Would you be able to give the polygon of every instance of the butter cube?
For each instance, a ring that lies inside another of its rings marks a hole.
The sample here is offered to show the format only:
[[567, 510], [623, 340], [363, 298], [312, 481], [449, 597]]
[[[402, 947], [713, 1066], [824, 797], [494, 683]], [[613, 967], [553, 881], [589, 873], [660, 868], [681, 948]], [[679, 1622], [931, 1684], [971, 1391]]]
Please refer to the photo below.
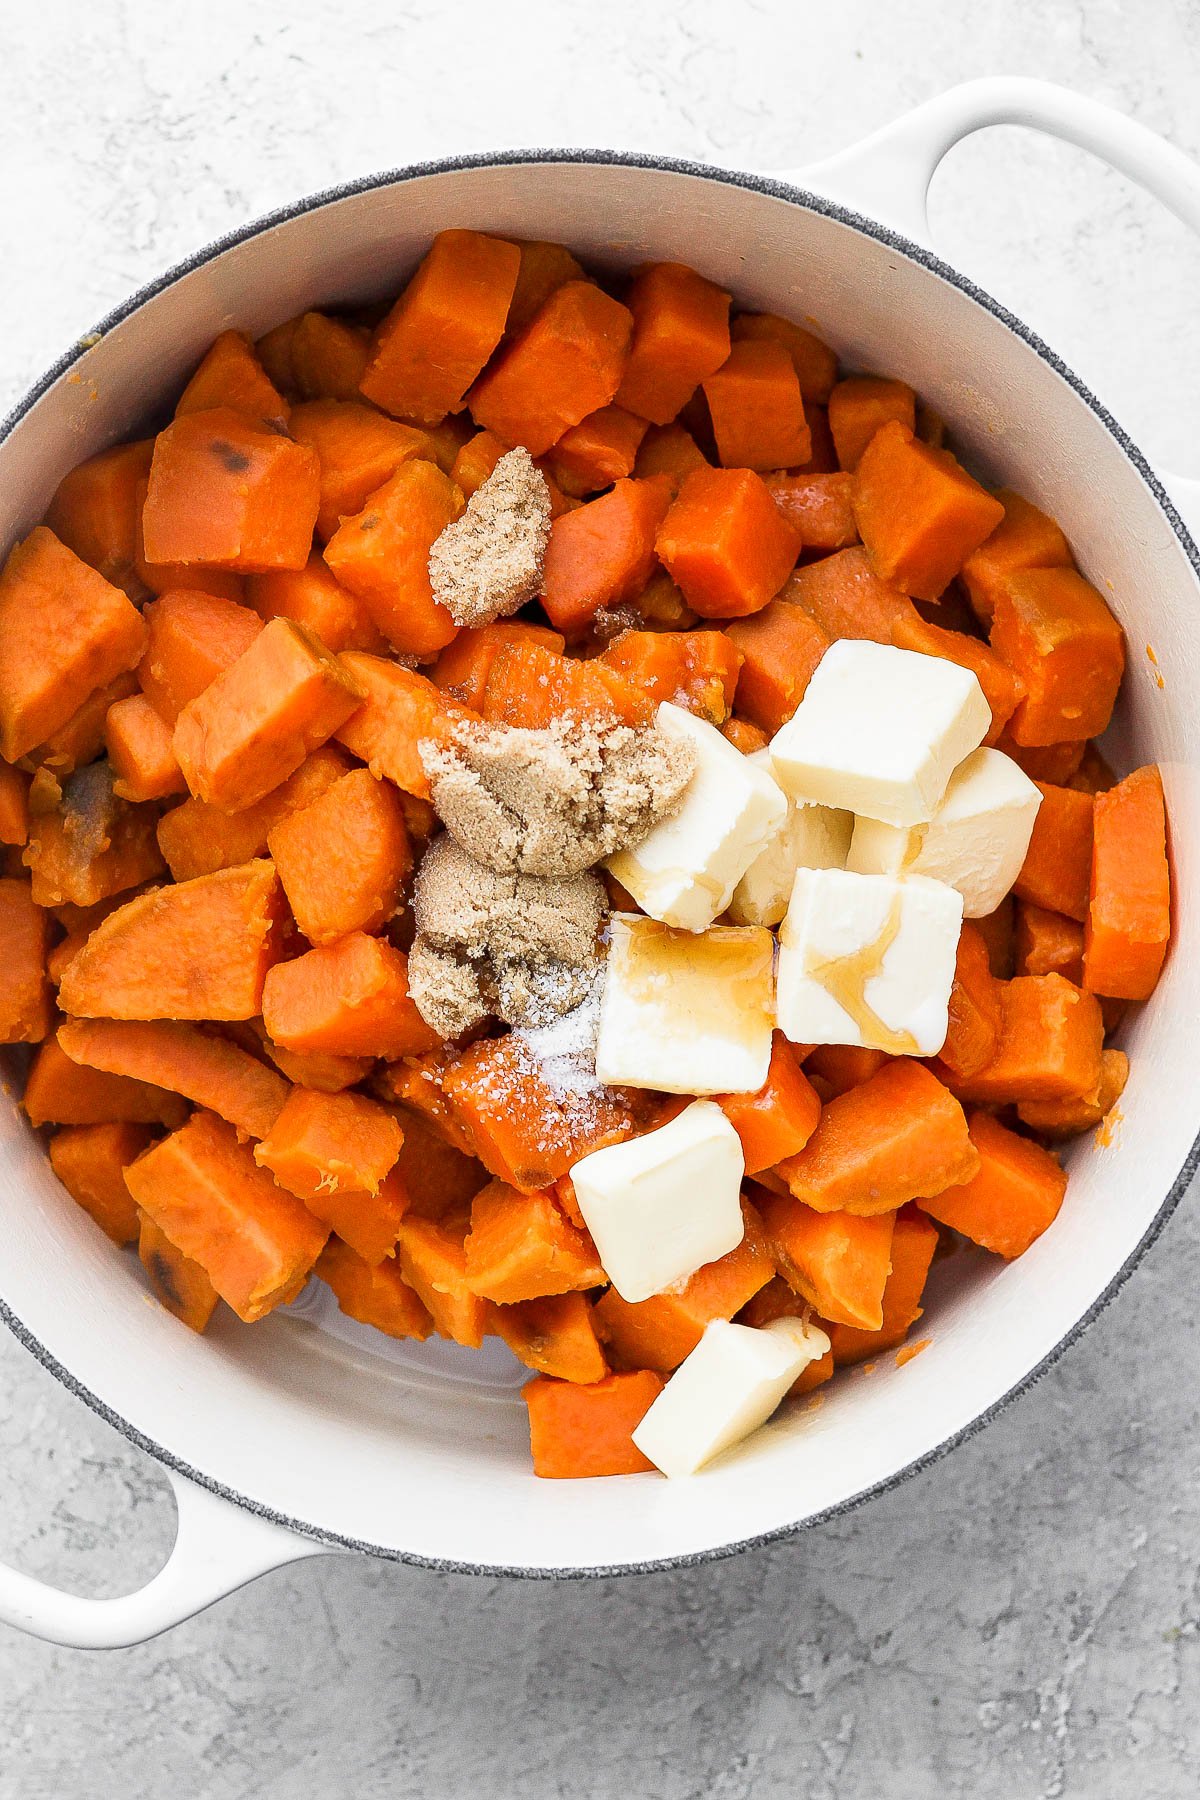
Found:
[[765, 928], [716, 926], [699, 933], [682, 931], [636, 914], [613, 914], [609, 921], [609, 943], [597, 1038], [596, 1071], [600, 1082], [690, 1094], [756, 1091], [767, 1079], [773, 1024], [773, 938]]
[[[854, 824], [852, 813], [791, 799], [785, 817], [736, 886], [727, 915], [738, 925], [776, 926], [785, 915], [797, 867], [845, 867]], [[769, 749], [754, 752], [749, 760], [771, 769]]]
[[740, 1140], [721, 1108], [711, 1101], [699, 1099], [666, 1125], [634, 1139], [594, 1151], [575, 1163], [570, 1171], [577, 1202], [613, 1288], [627, 1302], [638, 1303], [691, 1276], [699, 1268], [735, 1249], [745, 1233], [739, 1194], [745, 1165]]
[[797, 709], [772, 740], [770, 752], [777, 780], [789, 795], [898, 825], [913, 825], [932, 818], [956, 766], [983, 741], [991, 723], [991, 712], [975, 673], [946, 660], [864, 641], [842, 640], [832, 644], [820, 662]]
[[702, 931], [727, 909], [737, 883], [786, 815], [786, 799], [767, 768], [738, 752], [713, 725], [666, 701], [657, 710], [656, 723], [663, 732], [690, 740], [698, 756], [697, 770], [676, 813], [659, 823], [641, 843], [610, 856], [607, 866], [648, 916], [691, 931]]
[[846, 867], [858, 873], [922, 874], [956, 888], [963, 895], [966, 918], [984, 917], [994, 911], [1012, 887], [1025, 859], [1041, 798], [1039, 790], [1014, 761], [995, 749], [977, 749], [954, 772], [940, 806], [926, 826], [897, 827], [861, 817], [856, 821]]
[[771, 1417], [802, 1370], [828, 1352], [831, 1340], [820, 1328], [798, 1318], [786, 1318], [757, 1329], [720, 1320], [709, 1323], [699, 1343], [671, 1377], [632, 1433], [634, 1443], [668, 1478], [692, 1474], [723, 1451], [745, 1438]]
[[797, 872], [791, 902], [780, 933], [777, 1005], [778, 1025], [792, 1042], [865, 1046], [897, 1055], [930, 1056], [942, 1049], [948, 1025], [948, 1008], [963, 914], [963, 898], [955, 889], [923, 876], [903, 877], [801, 869]]

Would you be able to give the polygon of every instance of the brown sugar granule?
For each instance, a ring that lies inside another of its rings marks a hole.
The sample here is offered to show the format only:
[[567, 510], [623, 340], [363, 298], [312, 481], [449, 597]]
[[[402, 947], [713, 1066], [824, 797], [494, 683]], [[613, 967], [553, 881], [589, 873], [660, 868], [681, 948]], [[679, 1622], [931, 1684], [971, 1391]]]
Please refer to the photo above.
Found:
[[444, 605], [459, 626], [478, 627], [512, 614], [540, 591], [544, 556], [550, 528], [550, 498], [546, 480], [523, 447], [501, 455], [492, 473], [473, 494], [462, 516], [443, 530], [429, 552], [429, 574], [434, 599]]
[[457, 1037], [492, 1016], [515, 1026], [537, 1026], [572, 1010], [588, 997], [599, 961], [597, 936], [607, 905], [603, 884], [591, 874], [549, 880], [518, 873], [501, 874], [474, 860], [447, 832], [433, 842], [422, 861], [414, 889], [415, 937], [408, 963], [410, 994], [426, 1022], [443, 1037]]
[[446, 743], [422, 742], [421, 753], [435, 807], [451, 835], [478, 861], [499, 872], [561, 877], [576, 874], [619, 850], [639, 843], [658, 822], [676, 810], [695, 771], [696, 755], [690, 743], [657, 730], [564, 718], [541, 730], [470, 722], [460, 725]]

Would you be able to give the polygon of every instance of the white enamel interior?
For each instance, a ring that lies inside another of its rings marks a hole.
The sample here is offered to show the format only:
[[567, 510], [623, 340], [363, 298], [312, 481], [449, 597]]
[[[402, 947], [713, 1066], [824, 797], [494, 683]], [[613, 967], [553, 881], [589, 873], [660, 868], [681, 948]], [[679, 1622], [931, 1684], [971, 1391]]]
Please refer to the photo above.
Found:
[[[1177, 881], [1177, 944], [1161, 989], [1124, 1032], [1133, 1070], [1115, 1143], [1102, 1150], [1087, 1140], [1072, 1153], [1069, 1200], [1054, 1228], [1015, 1266], [958, 1258], [943, 1266], [923, 1328], [933, 1344], [900, 1370], [890, 1356], [826, 1390], [819, 1406], [790, 1414], [698, 1478], [671, 1484], [651, 1476], [578, 1483], [539, 1482], [530, 1474], [523, 1407], [505, 1373], [483, 1388], [410, 1358], [386, 1359], [290, 1318], [243, 1329], [229, 1316], [201, 1340], [153, 1304], [128, 1263], [65, 1197], [12, 1099], [0, 1110], [0, 1295], [34, 1339], [124, 1422], [202, 1477], [311, 1529], [403, 1554], [473, 1564], [580, 1570], [698, 1554], [802, 1521], [890, 1478], [974, 1421], [1050, 1353], [1104, 1291], [1148, 1230], [1188, 1157], [1198, 1124], [1193, 1060], [1200, 1006], [1200, 959], [1194, 956], [1200, 714], [1194, 703], [1197, 584], [1178, 536], [1133, 462], [1072, 386], [1006, 325], [940, 275], [861, 231], [790, 201], [699, 175], [634, 167], [553, 163], [432, 173], [333, 201], [239, 243], [150, 298], [41, 397], [0, 447], [0, 541], [6, 544], [38, 519], [61, 473], [91, 452], [129, 434], [174, 393], [216, 332], [232, 323], [256, 333], [308, 305], [394, 292], [438, 228], [455, 225], [561, 240], [597, 264], [681, 257], [734, 291], [741, 303], [809, 318], [850, 364], [906, 377], [950, 421], [956, 442], [982, 475], [1006, 480], [1062, 520], [1087, 574], [1109, 597], [1128, 631], [1131, 664], [1112, 753], [1121, 766], [1157, 758], [1167, 779]], [[1145, 647], [1153, 645], [1165, 686], [1156, 686]]]

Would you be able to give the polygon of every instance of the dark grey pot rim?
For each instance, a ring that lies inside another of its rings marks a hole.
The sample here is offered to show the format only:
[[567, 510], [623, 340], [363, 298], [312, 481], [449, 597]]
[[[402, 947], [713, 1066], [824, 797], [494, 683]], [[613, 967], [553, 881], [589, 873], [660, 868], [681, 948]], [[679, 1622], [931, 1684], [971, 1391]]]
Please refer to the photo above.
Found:
[[[103, 336], [137, 312], [149, 300], [231, 248], [290, 220], [353, 196], [426, 177], [472, 169], [567, 164], [631, 167], [682, 175], [758, 192], [842, 223], [904, 255], [971, 299], [1016, 335], [1073, 388], [1133, 464], [1170, 523], [1198, 577], [1200, 552], [1150, 462], [1087, 385], [1027, 324], [965, 276], [923, 246], [853, 210], [785, 181], [665, 156], [599, 150], [543, 149], [471, 154], [416, 163], [331, 187], [272, 211], [215, 240], [140, 289], [101, 320], [95, 331], [66, 351], [0, 423], [1, 444], [51, 386]], [[802, 1520], [696, 1552], [614, 1565], [533, 1568], [433, 1557], [349, 1537], [267, 1507], [197, 1469], [140, 1431], [62, 1365], [0, 1298], [0, 1319], [33, 1356], [67, 1389], [130, 1442], [173, 1471], [245, 1511], [330, 1547], [442, 1572], [548, 1580], [579, 1579], [655, 1573], [693, 1567], [788, 1538], [856, 1510], [871, 1499], [894, 1490], [973, 1437], [1036, 1383], [1073, 1345], [1119, 1291], [1173, 1214], [1200, 1164], [1199, 1134], [1146, 1233], [1091, 1306], [1037, 1365], [969, 1423], [882, 1480]]]

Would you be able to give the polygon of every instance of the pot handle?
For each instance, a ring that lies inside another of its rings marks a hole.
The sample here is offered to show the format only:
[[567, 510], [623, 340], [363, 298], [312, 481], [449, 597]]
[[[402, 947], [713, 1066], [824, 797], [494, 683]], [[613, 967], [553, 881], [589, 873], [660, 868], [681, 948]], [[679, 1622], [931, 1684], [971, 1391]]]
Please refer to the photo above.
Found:
[[[1200, 233], [1200, 164], [1150, 129], [1102, 103], [1051, 83], [1021, 76], [977, 79], [952, 88], [826, 160], [780, 177], [870, 216], [930, 248], [927, 192], [940, 162], [957, 143], [981, 129], [997, 125], [1023, 125], [1075, 145], [1095, 155], [1147, 190], [1192, 229]], [[1160, 479], [1194, 535], [1200, 536], [1200, 480], [1159, 470]]]
[[162, 1569], [140, 1590], [113, 1598], [95, 1599], [69, 1594], [0, 1563], [0, 1621], [49, 1642], [80, 1649], [122, 1648], [139, 1644], [184, 1621], [268, 1571], [305, 1558], [329, 1553], [328, 1547], [242, 1509], [168, 1469], [178, 1511], [175, 1543]]

